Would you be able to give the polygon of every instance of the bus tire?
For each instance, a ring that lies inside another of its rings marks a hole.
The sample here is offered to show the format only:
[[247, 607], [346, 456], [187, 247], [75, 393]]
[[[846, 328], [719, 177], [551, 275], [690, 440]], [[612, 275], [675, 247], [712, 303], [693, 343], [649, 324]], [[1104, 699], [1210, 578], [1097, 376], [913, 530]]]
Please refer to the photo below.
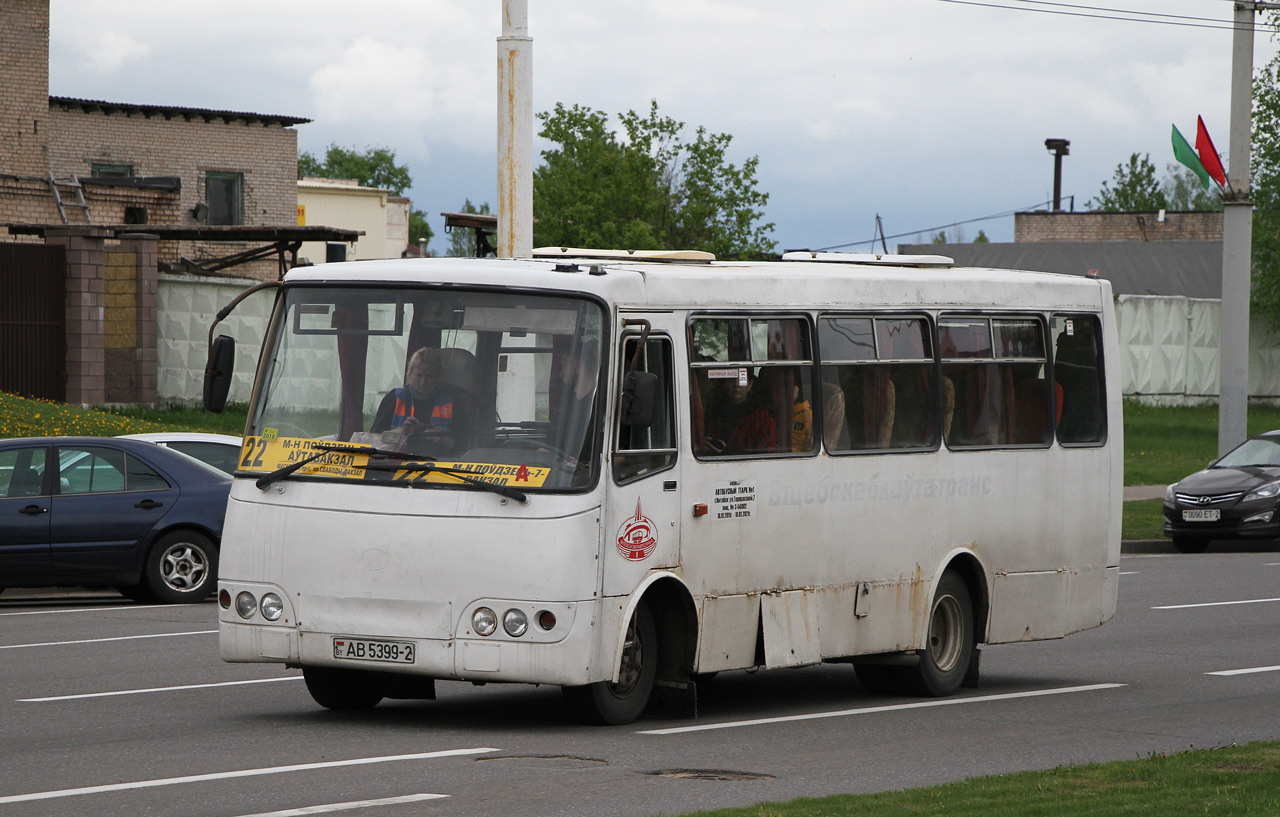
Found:
[[211, 594], [216, 584], [218, 553], [211, 541], [205, 536], [193, 530], [178, 530], [169, 532], [158, 539], [147, 554], [143, 575], [143, 586], [156, 600], [166, 603], [193, 603], [202, 601]]
[[563, 688], [564, 697], [572, 713], [583, 722], [598, 725], [618, 725], [634, 722], [641, 714], [647, 705], [654, 686], [658, 655], [657, 631], [648, 604], [641, 602], [628, 626], [623, 650], [618, 683], [608, 681]]
[[371, 672], [351, 669], [324, 667], [303, 667], [303, 674], [306, 687], [317, 704], [329, 709], [339, 711], [371, 710], [384, 698], [387, 690], [386, 680]]
[[975, 628], [973, 606], [970, 592], [964, 580], [955, 571], [948, 571], [943, 575], [930, 608], [929, 625], [926, 647], [918, 652], [920, 661], [906, 677], [912, 692], [922, 696], [941, 697], [952, 694], [961, 686], [968, 672], [975, 645]]
[[1171, 538], [1174, 546], [1177, 551], [1184, 554], [1196, 554], [1203, 553], [1208, 549], [1209, 540], [1201, 537], [1175, 536]]

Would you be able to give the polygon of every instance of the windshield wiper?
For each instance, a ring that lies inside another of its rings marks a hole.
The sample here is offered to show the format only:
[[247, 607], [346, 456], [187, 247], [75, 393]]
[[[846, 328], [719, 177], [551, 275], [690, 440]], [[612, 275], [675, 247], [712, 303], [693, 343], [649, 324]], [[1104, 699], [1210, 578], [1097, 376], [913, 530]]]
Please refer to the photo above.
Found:
[[[414, 472], [426, 474], [439, 473], [447, 475], [467, 484], [473, 485], [507, 498], [513, 499], [523, 504], [527, 503], [528, 497], [523, 491], [498, 483], [489, 482], [473, 477], [467, 472], [459, 469], [435, 465], [428, 463], [408, 463], [400, 465], [378, 465], [372, 463], [366, 466], [367, 470], [406, 472]], [[419, 487], [430, 483], [409, 482], [410, 487]], [[412, 457], [416, 460], [430, 458]]]
[[384, 450], [364, 445], [334, 442], [312, 442], [312, 448], [316, 449], [316, 453], [293, 463], [289, 464], [259, 478], [255, 483], [257, 488], [264, 491], [272, 484], [292, 475], [307, 465], [334, 452], [366, 454], [391, 458], [422, 460], [433, 460], [437, 459], [429, 456]]

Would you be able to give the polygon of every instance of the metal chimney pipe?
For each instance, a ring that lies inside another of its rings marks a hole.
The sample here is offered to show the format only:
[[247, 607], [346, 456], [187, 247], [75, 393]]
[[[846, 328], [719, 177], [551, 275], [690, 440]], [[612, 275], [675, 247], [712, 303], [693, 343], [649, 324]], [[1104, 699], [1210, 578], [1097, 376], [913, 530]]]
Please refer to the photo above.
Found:
[[1055, 154], [1053, 198], [1053, 211], [1061, 211], [1061, 205], [1062, 157], [1069, 154], [1069, 140], [1058, 138], [1050, 138], [1045, 140], [1045, 147]]
[[528, 0], [502, 0], [502, 35], [498, 40], [498, 126], [497, 130], [498, 188], [497, 210], [498, 232], [497, 256], [501, 258], [528, 257], [532, 255], [532, 223], [533, 116], [532, 101], [532, 41], [528, 34]]

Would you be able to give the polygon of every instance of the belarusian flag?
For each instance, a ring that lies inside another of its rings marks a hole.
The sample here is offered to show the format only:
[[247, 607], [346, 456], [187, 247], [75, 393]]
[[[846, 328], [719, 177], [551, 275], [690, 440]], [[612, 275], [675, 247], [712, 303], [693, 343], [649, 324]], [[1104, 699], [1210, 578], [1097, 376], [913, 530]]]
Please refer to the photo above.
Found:
[[1176, 159], [1194, 172], [1199, 178], [1206, 189], [1210, 187], [1210, 175], [1193, 149], [1174, 124], [1172, 131], [1172, 143], [1174, 155]]
[[1198, 116], [1198, 123], [1196, 147], [1202, 165], [1211, 177], [1222, 187], [1226, 187], [1226, 180], [1225, 173], [1218, 154], [1214, 146], [1201, 117]]

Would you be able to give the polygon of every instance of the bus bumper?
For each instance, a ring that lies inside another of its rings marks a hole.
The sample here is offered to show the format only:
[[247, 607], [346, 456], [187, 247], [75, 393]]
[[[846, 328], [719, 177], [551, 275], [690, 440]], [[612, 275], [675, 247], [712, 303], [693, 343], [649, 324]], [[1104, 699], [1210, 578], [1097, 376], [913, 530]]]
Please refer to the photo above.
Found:
[[[475, 636], [469, 625], [474, 607], [491, 605], [501, 617], [505, 608], [501, 602], [488, 601], [466, 605], [456, 627], [465, 637], [427, 638], [398, 634], [404, 630], [378, 631], [367, 626], [341, 631], [331, 628], [313, 629], [290, 622], [278, 624], [237, 621], [235, 609], [220, 610], [219, 643], [222, 660], [234, 663], [281, 663], [292, 666], [325, 666], [419, 675], [439, 679], [479, 682], [513, 682], [580, 685], [611, 678], [610, 669], [592, 665], [592, 656], [597, 654], [598, 616], [593, 614], [594, 602], [542, 605], [556, 608], [556, 625], [551, 632], [541, 630], [536, 619], [530, 619], [528, 631], [518, 638], [508, 636], [501, 627], [490, 637]], [[399, 645], [397, 656], [402, 659], [405, 645], [412, 645], [413, 663], [340, 657], [344, 652], [338, 645], [352, 640]]]

